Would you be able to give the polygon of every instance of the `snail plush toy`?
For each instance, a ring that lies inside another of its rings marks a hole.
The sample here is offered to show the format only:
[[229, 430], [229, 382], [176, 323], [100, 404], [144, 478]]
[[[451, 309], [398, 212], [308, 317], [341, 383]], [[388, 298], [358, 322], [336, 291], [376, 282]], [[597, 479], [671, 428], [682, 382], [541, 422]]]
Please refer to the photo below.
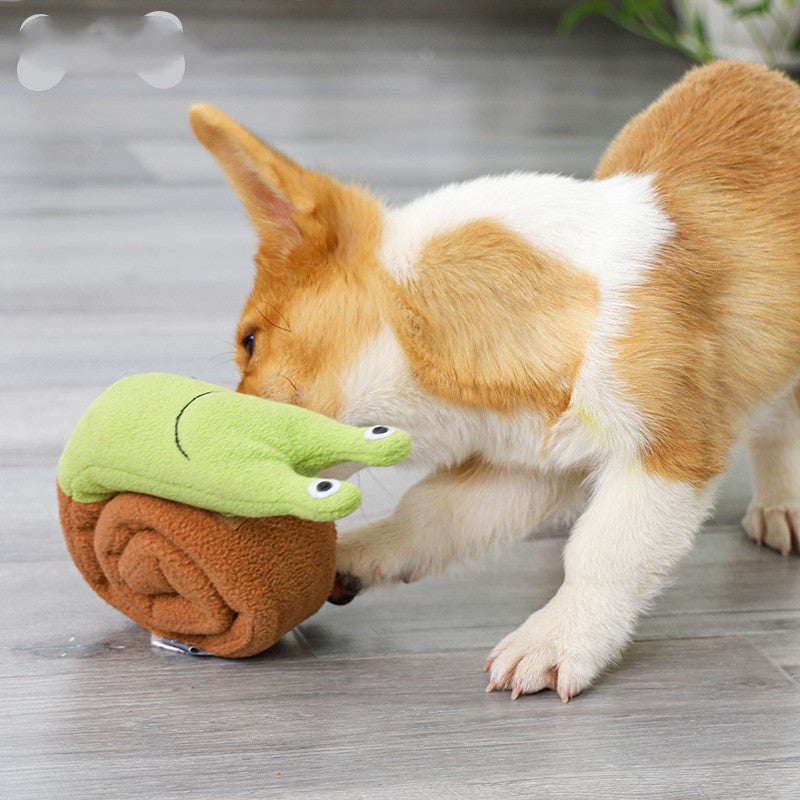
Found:
[[333, 521], [354, 511], [362, 500], [357, 486], [316, 476], [320, 471], [349, 460], [378, 467], [397, 463], [411, 451], [411, 440], [407, 433], [384, 426], [352, 428], [306, 409], [242, 394], [190, 378], [154, 373], [123, 378], [100, 395], [81, 417], [60, 458], [57, 477], [60, 517], [69, 552], [87, 582], [103, 599], [155, 634], [220, 656], [241, 657], [259, 653], [320, 608], [331, 591], [335, 575], [335, 528]]

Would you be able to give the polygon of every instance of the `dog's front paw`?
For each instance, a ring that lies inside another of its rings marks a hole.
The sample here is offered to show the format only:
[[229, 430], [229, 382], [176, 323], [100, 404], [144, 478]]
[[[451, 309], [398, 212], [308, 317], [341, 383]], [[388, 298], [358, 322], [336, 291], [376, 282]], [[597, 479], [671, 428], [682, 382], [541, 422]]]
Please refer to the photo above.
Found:
[[379, 582], [385, 571], [384, 565], [387, 560], [387, 530], [383, 519], [343, 532], [338, 536], [336, 557], [337, 567], [337, 578], [345, 590], [353, 594], [366, 589]]
[[362, 585], [360, 579], [355, 576], [337, 571], [335, 578], [334, 585], [328, 598], [328, 602], [337, 605], [346, 605], [352, 601], [362, 589]]
[[410, 582], [422, 576], [421, 566], [411, 563], [404, 554], [400, 537], [394, 534], [390, 517], [341, 533], [337, 542], [337, 574], [334, 588], [329, 598], [330, 602], [341, 605], [349, 602], [360, 592], [376, 584], [400, 581]]
[[788, 555], [793, 550], [800, 555], [800, 504], [788, 504], [771, 507], [752, 503], [748, 509], [742, 524], [749, 537], [758, 544], [778, 551], [784, 555]]
[[491, 673], [486, 691], [511, 690], [512, 700], [523, 694], [535, 693], [545, 689], [554, 689], [564, 703], [588, 687], [608, 663], [618, 656], [624, 645], [625, 636], [615, 637], [616, 641], [603, 639], [593, 621], [581, 616], [569, 602], [565, 602], [557, 595], [548, 604], [500, 642], [491, 653], [483, 670]]

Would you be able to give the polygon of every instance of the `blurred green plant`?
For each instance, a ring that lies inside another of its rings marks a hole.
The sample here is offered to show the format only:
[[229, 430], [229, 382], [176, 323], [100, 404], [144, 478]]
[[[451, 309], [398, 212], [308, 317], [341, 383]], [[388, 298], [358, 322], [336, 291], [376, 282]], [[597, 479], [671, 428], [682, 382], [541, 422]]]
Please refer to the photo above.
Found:
[[[559, 23], [559, 33], [568, 34], [587, 17], [603, 16], [628, 31], [679, 51], [700, 63], [705, 63], [719, 57], [709, 36], [707, 20], [703, 13], [703, 5], [695, 0], [675, 0], [675, 5], [669, 0], [581, 0], [564, 12]], [[752, 24], [754, 20], [769, 19], [783, 39], [789, 52], [800, 53], [800, 31], [794, 29], [785, 12], [794, 8], [800, 0], [706, 0], [725, 7], [731, 17], [744, 27], [758, 52], [766, 63], [777, 64], [776, 52], [759, 26]]]

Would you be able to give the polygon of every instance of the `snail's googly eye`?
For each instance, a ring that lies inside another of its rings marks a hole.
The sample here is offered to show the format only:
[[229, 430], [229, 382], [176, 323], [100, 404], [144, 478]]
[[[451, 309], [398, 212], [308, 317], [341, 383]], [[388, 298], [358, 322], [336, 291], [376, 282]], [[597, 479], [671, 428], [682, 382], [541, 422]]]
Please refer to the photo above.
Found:
[[307, 489], [308, 494], [312, 497], [319, 499], [325, 498], [336, 493], [341, 487], [341, 482], [334, 479], [320, 479], [310, 484]]
[[397, 430], [394, 428], [382, 425], [378, 425], [370, 428], [365, 432], [364, 437], [369, 440], [385, 438], [393, 434]]

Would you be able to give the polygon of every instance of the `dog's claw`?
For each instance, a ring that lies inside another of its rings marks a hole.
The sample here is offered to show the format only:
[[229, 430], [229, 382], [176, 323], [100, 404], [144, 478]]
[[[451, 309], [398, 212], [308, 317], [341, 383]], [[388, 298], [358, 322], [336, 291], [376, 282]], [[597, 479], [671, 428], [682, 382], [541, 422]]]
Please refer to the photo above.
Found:
[[491, 681], [487, 686], [485, 691], [487, 692], [485, 693], [490, 693], [494, 691], [497, 686], [497, 684], [495, 681]]

